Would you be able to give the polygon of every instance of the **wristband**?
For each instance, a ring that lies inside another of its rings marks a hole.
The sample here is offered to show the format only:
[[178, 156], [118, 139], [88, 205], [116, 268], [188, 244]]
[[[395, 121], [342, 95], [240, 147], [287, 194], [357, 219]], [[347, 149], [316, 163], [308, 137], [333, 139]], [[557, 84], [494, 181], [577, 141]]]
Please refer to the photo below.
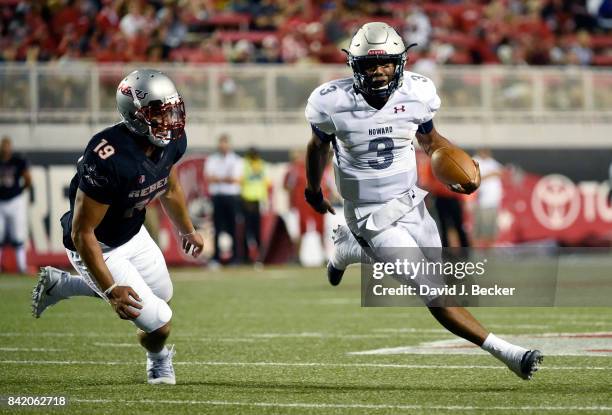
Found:
[[104, 295], [107, 297], [109, 296], [113, 289], [117, 287], [119, 285], [116, 282], [114, 283], [104, 291]]
[[316, 192], [314, 192], [306, 188], [304, 192], [306, 201], [311, 205], [319, 205], [323, 200], [323, 195], [321, 189], [320, 189]]

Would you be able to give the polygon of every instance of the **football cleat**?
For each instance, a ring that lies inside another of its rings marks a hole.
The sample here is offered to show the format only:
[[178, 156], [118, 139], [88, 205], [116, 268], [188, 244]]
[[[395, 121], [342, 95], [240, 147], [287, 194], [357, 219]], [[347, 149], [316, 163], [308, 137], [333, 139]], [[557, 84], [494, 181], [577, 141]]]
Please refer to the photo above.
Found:
[[337, 286], [341, 281], [346, 268], [350, 264], [349, 257], [349, 245], [351, 234], [347, 226], [339, 225], [332, 231], [332, 238], [334, 245], [334, 251], [327, 265], [327, 272], [329, 283], [333, 286]]
[[522, 357], [520, 366], [521, 368], [521, 372], [520, 377], [526, 380], [528, 380], [532, 378], [535, 372], [539, 370], [539, 366], [542, 362], [544, 357], [539, 350], [528, 350]]
[[544, 357], [539, 350], [528, 350], [520, 356], [520, 361], [516, 360], [514, 364], [508, 365], [509, 368], [522, 379], [528, 380], [532, 379], [533, 375], [539, 368], [539, 366], [542, 362]]
[[49, 266], [40, 268], [39, 279], [32, 292], [32, 316], [38, 319], [44, 311], [49, 307], [66, 298], [68, 298], [59, 294], [57, 286], [66, 272]]
[[175, 354], [175, 349], [173, 344], [168, 350], [168, 352], [165, 357], [157, 358], [152, 358], [147, 352], [147, 364], [146, 368], [147, 372], [147, 380], [148, 384], [165, 384], [176, 385], [176, 380], [172, 360]]

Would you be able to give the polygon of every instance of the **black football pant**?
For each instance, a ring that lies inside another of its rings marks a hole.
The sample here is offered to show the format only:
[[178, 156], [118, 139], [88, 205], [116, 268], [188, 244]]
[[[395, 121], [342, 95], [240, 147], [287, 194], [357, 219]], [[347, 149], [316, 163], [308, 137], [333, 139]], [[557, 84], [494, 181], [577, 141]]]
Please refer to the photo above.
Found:
[[454, 228], [457, 231], [461, 247], [470, 247], [469, 239], [464, 229], [463, 218], [463, 212], [461, 202], [457, 199], [453, 197], [435, 197], [435, 206], [439, 220], [441, 241], [443, 247], [448, 247], [448, 232], [450, 228]]
[[242, 204], [243, 206], [243, 213], [245, 226], [244, 239], [243, 237], [244, 257], [246, 262], [251, 262], [251, 259], [249, 255], [249, 241], [253, 241], [256, 245], [258, 252], [258, 258], [254, 259], [258, 261], [261, 254], [261, 242], [260, 238], [261, 226], [261, 219], [259, 202], [255, 201], [249, 201], [243, 200]]
[[230, 195], [212, 195], [213, 211], [213, 219], [215, 238], [215, 246], [213, 259], [220, 262], [219, 235], [223, 232], [228, 233], [232, 238], [232, 261], [237, 260], [236, 219], [239, 207], [239, 201], [238, 196]]

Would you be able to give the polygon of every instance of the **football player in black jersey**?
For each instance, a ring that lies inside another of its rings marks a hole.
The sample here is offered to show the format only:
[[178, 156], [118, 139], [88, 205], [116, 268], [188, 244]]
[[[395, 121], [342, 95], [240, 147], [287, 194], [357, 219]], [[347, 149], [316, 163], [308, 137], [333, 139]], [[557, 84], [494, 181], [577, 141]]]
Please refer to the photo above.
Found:
[[17, 266], [20, 273], [27, 273], [26, 253], [24, 245], [28, 235], [27, 216], [27, 195], [24, 191], [31, 187], [31, 177], [27, 160], [12, 151], [12, 143], [11, 138], [4, 136], [0, 144], [0, 244], [0, 264], [2, 256], [2, 245], [9, 244], [14, 247]]
[[50, 267], [43, 268], [38, 283], [33, 292], [32, 314], [38, 318], [45, 309], [63, 299], [77, 295], [96, 296], [106, 299], [120, 318], [132, 321], [139, 329], [138, 334], [141, 345], [147, 350], [147, 377], [150, 384], [175, 384], [175, 376], [172, 364], [174, 349], [164, 346], [170, 331], [171, 309], [168, 305], [173, 289], [163, 255], [151, 238], [143, 225], [146, 205], [158, 198], [180, 235], [184, 251], [196, 257], [202, 252], [203, 238], [195, 230], [187, 211], [183, 192], [174, 165], [185, 152], [187, 144], [185, 132], [185, 110], [183, 101], [174, 84], [166, 75], [156, 70], [145, 69], [131, 72], [119, 84], [116, 95], [118, 109], [123, 121], [100, 132], [91, 139], [77, 165], [77, 172], [70, 184], [70, 209], [61, 219], [64, 235], [63, 241], [70, 261], [80, 275], [72, 275]]

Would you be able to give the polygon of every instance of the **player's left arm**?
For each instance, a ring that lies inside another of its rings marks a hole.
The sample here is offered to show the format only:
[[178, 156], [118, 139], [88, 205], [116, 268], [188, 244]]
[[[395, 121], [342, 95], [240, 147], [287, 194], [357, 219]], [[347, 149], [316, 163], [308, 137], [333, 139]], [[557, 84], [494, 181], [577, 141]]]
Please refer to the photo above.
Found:
[[184, 193], [179, 181], [177, 171], [173, 166], [168, 179], [168, 189], [160, 196], [160, 201], [165, 211], [178, 231], [182, 238], [182, 247], [185, 253], [190, 253], [194, 258], [201, 254], [204, 245], [202, 236], [197, 232], [189, 216], [185, 201]]
[[[458, 147], [453, 144], [436, 130], [431, 120], [419, 125], [416, 135], [417, 140], [425, 153], [430, 157], [437, 149], [447, 147]], [[472, 160], [476, 166], [477, 174], [476, 180], [469, 186], [464, 186], [457, 184], [449, 186], [451, 190], [458, 193], [469, 194], [475, 191], [479, 187], [481, 179], [479, 166], [477, 160]]]

